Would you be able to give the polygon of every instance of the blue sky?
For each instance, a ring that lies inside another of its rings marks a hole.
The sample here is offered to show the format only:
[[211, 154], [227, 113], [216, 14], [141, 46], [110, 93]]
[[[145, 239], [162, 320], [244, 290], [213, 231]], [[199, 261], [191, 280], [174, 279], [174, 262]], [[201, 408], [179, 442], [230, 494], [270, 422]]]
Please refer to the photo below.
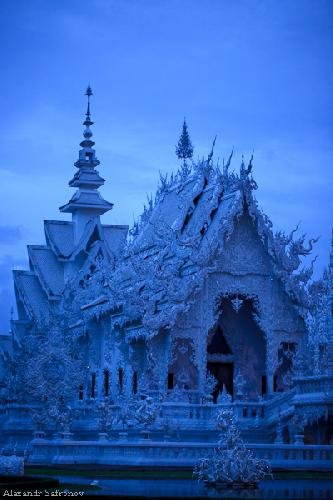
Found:
[[104, 197], [115, 204], [113, 211], [103, 217], [106, 223], [130, 223], [140, 213], [147, 194], [155, 192], [159, 170], [170, 172], [178, 167], [174, 151], [183, 118], [187, 119], [196, 155], [207, 155], [213, 138], [217, 134], [216, 154], [221, 160], [235, 147], [234, 167], [238, 169], [242, 153], [247, 158], [254, 150], [255, 162], [254, 175], [260, 187], [256, 194], [260, 205], [273, 221], [274, 228], [289, 231], [301, 220], [301, 230], [311, 236], [322, 236], [314, 252], [318, 255], [316, 274], [320, 274], [328, 258], [332, 222], [333, 106], [333, 2], [329, 0], [150, 0], [56, 0], [9, 0], [1, 5], [2, 29], [0, 34], [2, 51], [1, 106], [1, 132], [0, 189], [2, 201], [0, 211], [0, 332], [8, 329], [9, 312], [12, 302], [11, 269], [27, 267], [25, 244], [43, 244], [43, 219], [67, 218], [57, 210], [72, 194], [66, 183], [72, 176], [82, 134], [82, 122], [85, 103], [84, 90], [89, 81], [94, 91], [92, 106], [97, 155], [101, 162], [99, 170], [107, 182], [102, 190]]

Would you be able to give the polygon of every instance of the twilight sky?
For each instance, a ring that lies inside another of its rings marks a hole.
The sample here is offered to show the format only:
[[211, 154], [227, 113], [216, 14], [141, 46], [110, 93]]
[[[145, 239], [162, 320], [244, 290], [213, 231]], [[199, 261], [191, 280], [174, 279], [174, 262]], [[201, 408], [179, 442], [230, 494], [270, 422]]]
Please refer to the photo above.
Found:
[[84, 89], [89, 82], [94, 92], [92, 103], [93, 128], [100, 173], [107, 181], [102, 191], [104, 197], [115, 204], [114, 209], [103, 218], [104, 223], [130, 224], [141, 211], [147, 194], [155, 192], [159, 171], [170, 172], [178, 167], [174, 151], [184, 115], [186, 116], [196, 156], [208, 155], [213, 138], [217, 134], [216, 156], [223, 160], [234, 145], [235, 151], [233, 167], [238, 170], [242, 154], [247, 158], [254, 152], [254, 175], [260, 188], [256, 193], [259, 204], [272, 220], [275, 229], [291, 230], [301, 220], [300, 232], [322, 237], [315, 247], [317, 277], [321, 273], [328, 259], [332, 221], [333, 105], [333, 2], [329, 0], [55, 0], [4, 0], [1, 4], [1, 130], [0, 189], [2, 202], [0, 209], [0, 333], [8, 330], [10, 306], [14, 304], [10, 269], [27, 268], [26, 244], [43, 244], [43, 219], [69, 218], [58, 212], [58, 207], [67, 202], [72, 193], [67, 183], [74, 173], [73, 162], [77, 159], [85, 104]]

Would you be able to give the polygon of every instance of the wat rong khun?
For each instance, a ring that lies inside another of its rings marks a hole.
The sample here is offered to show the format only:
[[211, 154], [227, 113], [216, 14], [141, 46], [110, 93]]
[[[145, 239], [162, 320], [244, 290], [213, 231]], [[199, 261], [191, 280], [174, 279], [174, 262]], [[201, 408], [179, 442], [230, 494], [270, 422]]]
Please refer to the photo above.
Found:
[[212, 456], [229, 448], [221, 433], [228, 418], [235, 428], [235, 448], [245, 442], [253, 460], [259, 460], [263, 472], [268, 462], [273, 469], [328, 470], [332, 468], [333, 362], [332, 310], [333, 288], [333, 252], [321, 280], [312, 280], [313, 262], [306, 267], [302, 260], [311, 254], [316, 239], [306, 240], [296, 229], [289, 234], [274, 231], [270, 220], [259, 208], [254, 193], [258, 186], [252, 176], [253, 160], [242, 162], [238, 171], [233, 171], [233, 153], [221, 166], [214, 160], [214, 144], [207, 158], [196, 160], [185, 120], [176, 151], [179, 161], [178, 171], [170, 176], [161, 174], [155, 197], [149, 197], [142, 214], [133, 226], [107, 224], [100, 218], [114, 206], [103, 198], [99, 189], [105, 182], [96, 168], [99, 164], [92, 137], [89, 87], [83, 135], [75, 172], [68, 185], [76, 190], [71, 199], [60, 207], [60, 212], [71, 215], [67, 220], [44, 220], [45, 244], [27, 246], [29, 269], [13, 271], [18, 318], [11, 318], [11, 333], [1, 336], [0, 366], [1, 400], [0, 427], [3, 458], [15, 445], [16, 455], [25, 454], [27, 464], [98, 464], [124, 466], [195, 467], [197, 475], [206, 480], [212, 472]]

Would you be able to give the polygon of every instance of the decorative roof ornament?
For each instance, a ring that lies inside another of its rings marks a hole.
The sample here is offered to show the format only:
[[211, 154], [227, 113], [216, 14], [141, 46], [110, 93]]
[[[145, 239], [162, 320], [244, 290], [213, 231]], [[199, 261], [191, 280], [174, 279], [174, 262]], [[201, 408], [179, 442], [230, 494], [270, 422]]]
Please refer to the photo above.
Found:
[[207, 164], [209, 165], [211, 162], [213, 158], [214, 154], [214, 149], [217, 137], [216, 135], [213, 141], [212, 146], [212, 147], [207, 159]]
[[182, 132], [176, 147], [176, 154], [179, 159], [182, 160], [184, 165], [186, 164], [186, 160], [192, 158], [193, 156], [193, 148], [189, 134], [187, 125], [185, 117], [184, 118]]
[[80, 144], [82, 148], [79, 153], [79, 158], [74, 165], [78, 168], [90, 166], [92, 169], [100, 163], [95, 154], [93, 147], [96, 143], [91, 139], [93, 134], [90, 128], [94, 123], [91, 118], [90, 105], [90, 98], [93, 94], [91, 87], [88, 85], [85, 95], [87, 96], [87, 109], [84, 122], [85, 129], [83, 133], [84, 139]]
[[245, 167], [244, 158], [243, 154], [242, 156], [242, 160], [240, 170], [240, 180], [243, 186], [243, 190], [247, 191], [251, 191], [257, 189], [257, 184], [250, 174], [252, 173], [253, 165], [253, 154], [252, 154], [249, 162], [247, 167]]
[[230, 165], [231, 165], [231, 161], [233, 156], [234, 151], [234, 147], [233, 147], [230, 154], [228, 159], [225, 165], [224, 160], [223, 158], [223, 175], [224, 177], [228, 177], [228, 173]]
[[231, 302], [232, 306], [235, 312], [238, 313], [242, 306], [244, 301], [240, 298], [238, 296], [231, 300]]
[[90, 86], [90, 84], [88, 84], [88, 86], [86, 90], [86, 94], [84, 94], [88, 96], [88, 99], [87, 112], [86, 114], [87, 116], [90, 115], [90, 99], [89, 99], [93, 94], [92, 90]]
[[240, 169], [240, 174], [241, 178], [244, 178], [248, 176], [252, 172], [253, 164], [252, 165], [253, 158], [253, 154], [252, 154], [247, 168], [245, 168], [244, 160], [244, 156], [242, 154], [242, 161]]
[[232, 397], [228, 392], [225, 385], [223, 383], [222, 386], [222, 390], [223, 391], [219, 392], [217, 399], [217, 404], [224, 404], [229, 405], [232, 401]]

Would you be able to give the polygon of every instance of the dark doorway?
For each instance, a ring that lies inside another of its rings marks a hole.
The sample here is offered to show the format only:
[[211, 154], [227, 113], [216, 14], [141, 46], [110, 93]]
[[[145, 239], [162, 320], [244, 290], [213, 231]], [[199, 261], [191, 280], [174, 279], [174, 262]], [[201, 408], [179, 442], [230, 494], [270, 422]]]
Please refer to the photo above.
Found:
[[225, 385], [228, 392], [232, 395], [233, 391], [232, 377], [233, 369], [242, 382], [242, 387], [240, 392], [250, 400], [257, 400], [258, 396], [263, 395], [266, 389], [266, 382], [262, 377], [265, 373], [266, 348], [264, 335], [257, 323], [255, 318], [258, 313], [255, 301], [241, 296], [222, 297], [219, 308], [221, 312], [213, 331], [208, 331], [207, 356], [207, 362], [211, 364], [211, 371], [217, 378], [220, 386]]
[[224, 336], [222, 329], [218, 324], [212, 338], [209, 345], [208, 344], [207, 352], [210, 354], [215, 354], [215, 353], [227, 355], [232, 354], [231, 350]]
[[208, 361], [207, 366], [208, 370], [213, 374], [216, 379], [217, 379], [218, 383], [213, 393], [214, 402], [216, 402], [218, 394], [222, 391], [223, 385], [224, 385], [227, 391], [231, 395], [233, 395], [233, 363], [209, 362]]
[[264, 396], [266, 395], [267, 391], [267, 379], [266, 375], [262, 375], [262, 384], [261, 395]]
[[174, 386], [174, 374], [172, 373], [168, 373], [167, 383], [168, 387], [168, 390], [172, 390]]

